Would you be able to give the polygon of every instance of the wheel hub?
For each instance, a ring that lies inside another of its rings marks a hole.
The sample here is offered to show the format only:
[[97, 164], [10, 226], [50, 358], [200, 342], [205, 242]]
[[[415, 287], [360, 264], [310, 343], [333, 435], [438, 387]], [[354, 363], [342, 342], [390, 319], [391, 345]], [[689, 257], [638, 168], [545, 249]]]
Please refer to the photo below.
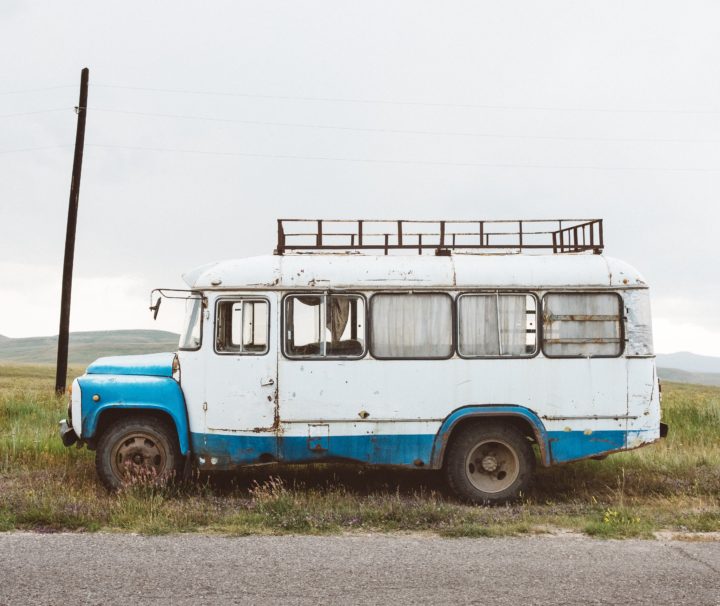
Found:
[[142, 468], [153, 474], [160, 475], [164, 470], [166, 459], [166, 453], [162, 445], [149, 435], [139, 432], [125, 437], [116, 447], [114, 451], [114, 466], [120, 476], [128, 474], [132, 475]]
[[498, 467], [498, 463], [496, 458], [492, 455], [488, 455], [483, 458], [481, 462], [481, 466], [483, 470], [490, 473], [495, 471]]
[[486, 439], [477, 443], [475, 447], [470, 450], [466, 459], [466, 476], [472, 485], [481, 492], [490, 494], [500, 492], [509, 488], [516, 480], [520, 472], [520, 466], [518, 456], [511, 445], [501, 439]]

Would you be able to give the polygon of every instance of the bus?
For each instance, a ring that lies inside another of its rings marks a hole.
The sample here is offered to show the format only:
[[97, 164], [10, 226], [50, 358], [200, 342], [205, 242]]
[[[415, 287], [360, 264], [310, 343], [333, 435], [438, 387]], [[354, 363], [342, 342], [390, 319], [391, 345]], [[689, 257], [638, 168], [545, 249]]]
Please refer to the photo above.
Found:
[[450, 488], [460, 498], [475, 504], [504, 502], [526, 493], [537, 465], [551, 466], [637, 448], [657, 441], [668, 429], [661, 423], [660, 388], [654, 360], [648, 283], [633, 266], [604, 254], [601, 219], [544, 221], [376, 221], [278, 220], [278, 242], [274, 254], [216, 262], [185, 273], [186, 291], [163, 289], [152, 308], [157, 316], [162, 297], [185, 298], [187, 311], [177, 352], [98, 358], [72, 385], [67, 419], [60, 424], [64, 444], [79, 443], [95, 451], [98, 476], [109, 489], [117, 489], [138, 472], [159, 477], [186, 474], [188, 469], [230, 470], [249, 465], [338, 461], [442, 470]]

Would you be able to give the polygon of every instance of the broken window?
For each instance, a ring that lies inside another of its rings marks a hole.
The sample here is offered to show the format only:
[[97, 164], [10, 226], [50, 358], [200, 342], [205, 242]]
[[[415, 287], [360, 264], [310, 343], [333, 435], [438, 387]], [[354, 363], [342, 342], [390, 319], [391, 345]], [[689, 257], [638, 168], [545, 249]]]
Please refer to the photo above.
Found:
[[615, 293], [550, 293], [543, 298], [543, 352], [550, 357], [617, 357], [623, 352], [622, 329], [622, 299]]
[[217, 305], [216, 326], [216, 351], [220, 353], [263, 354], [268, 351], [269, 307], [268, 301], [263, 299], [241, 299], [239, 300], [220, 300]]
[[365, 350], [365, 312], [364, 299], [358, 295], [292, 295], [285, 298], [285, 353], [290, 357], [363, 357]]

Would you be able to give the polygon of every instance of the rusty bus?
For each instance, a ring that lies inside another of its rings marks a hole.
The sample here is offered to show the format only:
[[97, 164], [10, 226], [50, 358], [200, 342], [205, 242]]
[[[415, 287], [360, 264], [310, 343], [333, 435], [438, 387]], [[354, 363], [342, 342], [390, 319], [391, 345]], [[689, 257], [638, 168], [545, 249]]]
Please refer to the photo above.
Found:
[[661, 437], [660, 388], [654, 362], [648, 285], [640, 273], [625, 262], [603, 255], [602, 221], [463, 222], [279, 221], [276, 254], [213, 263], [185, 274], [188, 291], [160, 293], [187, 298], [187, 316], [177, 352], [98, 359], [73, 384], [68, 420], [60, 428], [66, 445], [79, 441], [96, 450], [97, 473], [109, 488], [119, 487], [134, 469], [147, 468], [156, 474], [178, 473], [191, 464], [203, 470], [223, 470], [260, 463], [340, 460], [443, 470], [450, 486], [461, 497], [474, 503], [501, 502], [525, 492], [537, 464], [549, 466], [644, 446]]

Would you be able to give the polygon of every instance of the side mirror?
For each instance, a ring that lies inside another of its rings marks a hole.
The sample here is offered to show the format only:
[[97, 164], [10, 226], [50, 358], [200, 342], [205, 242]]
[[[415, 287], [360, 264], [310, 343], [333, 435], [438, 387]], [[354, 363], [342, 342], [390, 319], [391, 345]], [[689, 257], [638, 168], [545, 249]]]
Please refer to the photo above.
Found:
[[150, 310], [154, 312], [153, 315], [153, 319], [156, 320], [157, 318], [160, 307], [162, 301], [162, 297], [158, 297], [156, 301], [155, 305], [149, 307]]

